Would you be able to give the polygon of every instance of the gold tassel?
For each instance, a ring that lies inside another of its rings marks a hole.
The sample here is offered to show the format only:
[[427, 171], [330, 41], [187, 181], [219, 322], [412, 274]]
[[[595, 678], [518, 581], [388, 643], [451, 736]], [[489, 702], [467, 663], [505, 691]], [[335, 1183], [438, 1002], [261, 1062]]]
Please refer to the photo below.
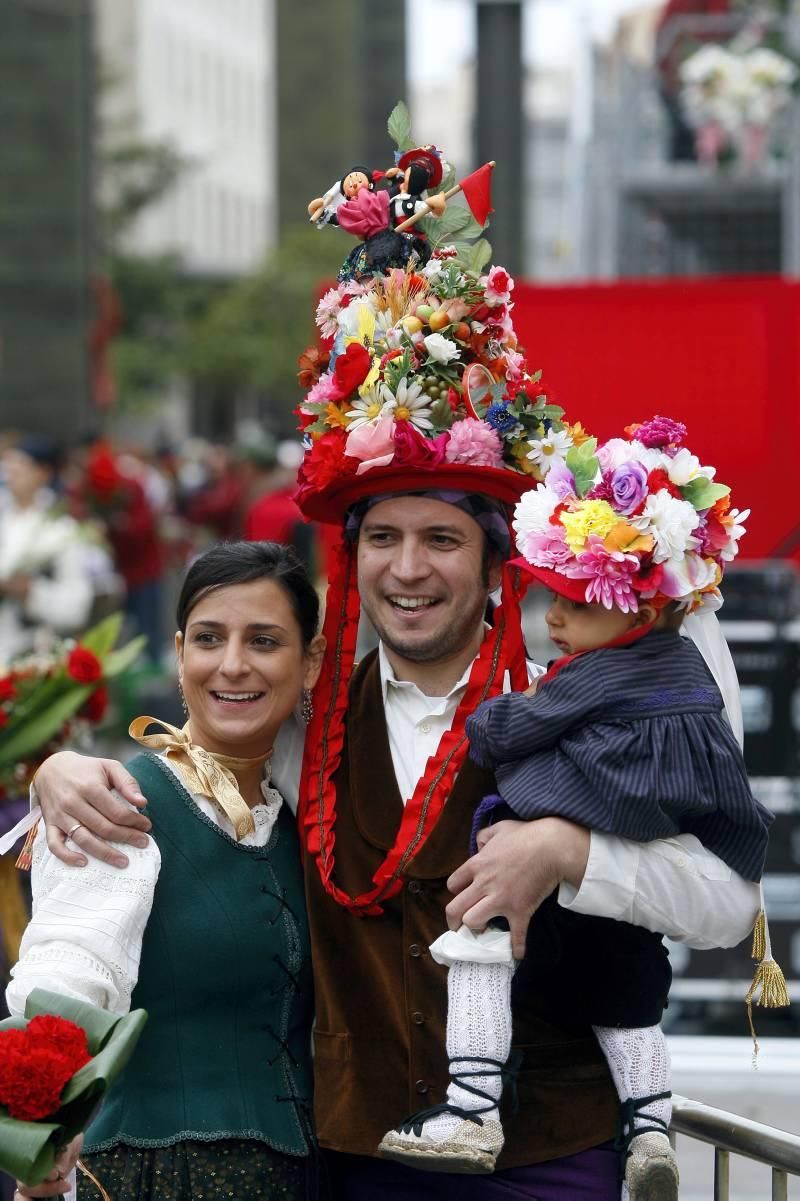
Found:
[[21, 884], [23, 884], [10, 855], [0, 856], [0, 930], [2, 934], [0, 945], [5, 947], [5, 957], [9, 966], [15, 964], [18, 958], [20, 941], [28, 923], [29, 917]]
[[[752, 1007], [754, 1003], [765, 1008], [775, 1008], [786, 1007], [791, 1003], [783, 971], [771, 957], [760, 962], [745, 998], [751, 1035], [754, 1043], [754, 1060], [758, 1053], [759, 1047], [753, 1022]], [[759, 998], [755, 999], [755, 994], [760, 990]]]
[[39, 823], [38, 819], [29, 830], [22, 848], [16, 862], [16, 867], [21, 870], [26, 871], [30, 871], [32, 864], [32, 851], [38, 829]]
[[753, 933], [753, 943], [751, 953], [751, 958], [760, 962], [764, 959], [766, 952], [766, 947], [765, 924], [766, 919], [765, 912], [762, 907], [759, 913], [754, 926]]
[[99, 1192], [103, 1201], [111, 1201], [109, 1195], [105, 1190], [100, 1182], [87, 1166], [79, 1159], [77, 1162], [77, 1167], [83, 1175], [89, 1179]]

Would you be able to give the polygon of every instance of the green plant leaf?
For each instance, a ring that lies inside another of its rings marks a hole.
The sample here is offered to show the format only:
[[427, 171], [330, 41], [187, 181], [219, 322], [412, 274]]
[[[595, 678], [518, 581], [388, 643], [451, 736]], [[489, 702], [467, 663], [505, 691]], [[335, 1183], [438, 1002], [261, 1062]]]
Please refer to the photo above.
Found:
[[108, 616], [80, 637], [80, 644], [93, 652], [101, 661], [115, 644], [123, 624], [123, 614], [118, 612]]
[[36, 713], [20, 728], [13, 728], [9, 733], [5, 730], [0, 731], [0, 767], [10, 767], [29, 756], [43, 746], [60, 731], [65, 722], [79, 710], [94, 689], [95, 685], [84, 685], [58, 697], [41, 712]]
[[409, 110], [402, 100], [396, 104], [387, 121], [387, 127], [389, 135], [401, 151], [412, 148], [414, 144], [411, 135], [411, 127]]
[[566, 464], [575, 479], [576, 493], [579, 497], [583, 498], [593, 485], [599, 469], [599, 463], [595, 455], [597, 443], [596, 438], [588, 438], [579, 446], [572, 446], [566, 455]]
[[103, 676], [108, 679], [118, 675], [133, 663], [146, 644], [146, 636], [140, 634], [123, 647], [111, 652], [106, 658], [104, 662]]
[[694, 508], [699, 511], [708, 509], [719, 499], [729, 494], [730, 490], [728, 486], [716, 483], [704, 476], [698, 476], [679, 489], [684, 499], [691, 503]]
[[469, 268], [477, 273], [481, 273], [490, 261], [492, 256], [492, 248], [490, 243], [485, 239], [481, 237], [470, 249], [468, 263]]

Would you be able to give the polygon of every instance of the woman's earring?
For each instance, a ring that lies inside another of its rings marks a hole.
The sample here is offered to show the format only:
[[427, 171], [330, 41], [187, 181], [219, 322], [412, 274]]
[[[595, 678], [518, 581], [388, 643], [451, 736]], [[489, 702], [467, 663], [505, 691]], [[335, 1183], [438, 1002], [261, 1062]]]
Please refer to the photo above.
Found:
[[186, 701], [182, 685], [179, 681], [177, 685], [181, 703], [185, 717], [188, 719], [189, 715], [188, 707]]
[[304, 689], [302, 694], [301, 711], [302, 718], [307, 726], [313, 717], [313, 702], [311, 693], [309, 689]]

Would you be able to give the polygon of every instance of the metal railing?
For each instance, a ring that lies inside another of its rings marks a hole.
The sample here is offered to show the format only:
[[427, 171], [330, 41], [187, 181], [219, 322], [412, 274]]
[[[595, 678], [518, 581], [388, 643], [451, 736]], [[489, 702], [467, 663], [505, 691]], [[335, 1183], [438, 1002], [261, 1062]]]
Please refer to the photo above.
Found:
[[715, 1151], [713, 1201], [730, 1201], [730, 1154], [742, 1156], [771, 1167], [772, 1176], [771, 1201], [788, 1201], [788, 1175], [800, 1175], [800, 1136], [768, 1126], [675, 1094], [673, 1098], [673, 1113], [670, 1136], [674, 1146], [676, 1133], [713, 1145]]

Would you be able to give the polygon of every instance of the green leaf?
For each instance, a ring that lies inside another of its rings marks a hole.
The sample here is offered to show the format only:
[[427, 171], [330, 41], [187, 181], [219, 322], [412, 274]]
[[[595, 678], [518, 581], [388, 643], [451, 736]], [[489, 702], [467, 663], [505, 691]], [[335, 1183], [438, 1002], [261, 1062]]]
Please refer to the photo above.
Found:
[[490, 243], [486, 239], [480, 238], [470, 249], [468, 264], [469, 268], [477, 273], [481, 273], [490, 261], [492, 256], [492, 248]]
[[140, 635], [133, 639], [123, 647], [113, 652], [106, 657], [103, 668], [103, 677], [109, 679], [121, 673], [133, 663], [146, 644], [146, 636]]
[[580, 498], [584, 497], [594, 484], [600, 464], [594, 454], [597, 444], [596, 438], [589, 438], [580, 445], [571, 447], [566, 456], [566, 464], [575, 479], [576, 493]]
[[57, 734], [67, 720], [79, 710], [94, 689], [95, 685], [84, 685], [56, 698], [43, 712], [34, 714], [21, 728], [13, 728], [9, 734], [0, 730], [0, 766], [11, 766], [31, 755]]
[[403, 101], [398, 101], [388, 118], [387, 127], [389, 135], [401, 151], [413, 148], [414, 143], [411, 134], [411, 127], [409, 110]]
[[123, 614], [118, 612], [110, 615], [80, 637], [80, 644], [93, 652], [101, 661], [114, 645], [122, 628]]
[[730, 490], [728, 486], [716, 483], [704, 476], [698, 476], [679, 489], [684, 499], [691, 503], [696, 510], [701, 511], [708, 509], [719, 499], [729, 494]]
[[440, 397], [431, 407], [431, 419], [437, 431], [448, 429], [454, 423], [455, 415], [451, 409], [446, 397]]

